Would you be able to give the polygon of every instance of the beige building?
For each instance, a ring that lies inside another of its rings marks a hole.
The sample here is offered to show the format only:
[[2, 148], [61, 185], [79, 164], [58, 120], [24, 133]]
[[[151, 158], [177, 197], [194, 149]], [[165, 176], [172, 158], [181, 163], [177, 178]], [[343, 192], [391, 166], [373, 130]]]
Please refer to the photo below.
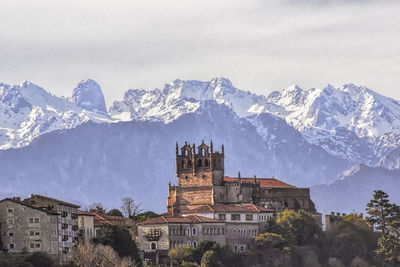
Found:
[[32, 194], [29, 198], [25, 199], [24, 202], [32, 206], [45, 209], [59, 213], [58, 214], [58, 239], [60, 251], [62, 253], [67, 254], [74, 245], [79, 239], [78, 224], [78, 209], [80, 206], [66, 202], [53, 198], [45, 196]]
[[267, 222], [273, 219], [275, 214], [274, 210], [254, 205], [254, 204], [219, 204], [215, 205], [206, 205], [187, 211], [182, 214], [184, 216], [191, 214], [215, 219], [225, 223], [226, 233], [226, 238], [225, 243], [231, 247], [236, 252], [244, 252], [248, 250], [254, 239], [260, 233], [264, 232]]
[[179, 215], [171, 215], [167, 214], [156, 218], [149, 219], [144, 222], [138, 224], [138, 228], [139, 248], [143, 259], [150, 260], [157, 264], [167, 260], [168, 251], [173, 248], [180, 246], [187, 246], [196, 247], [202, 241], [206, 240], [218, 242], [222, 245], [226, 245], [226, 239], [227, 231], [225, 223], [217, 220], [196, 215], [188, 215], [184, 217]]
[[0, 237], [4, 248], [8, 249], [9, 252], [33, 252], [40, 251], [45, 252], [51, 255], [58, 255], [59, 253], [58, 224], [59, 214], [56, 212], [51, 210], [39, 208], [20, 201], [19, 198], [7, 198], [0, 201]]
[[79, 211], [78, 212], [78, 225], [79, 235], [82, 240], [89, 241], [95, 237], [95, 230], [94, 223], [95, 215], [89, 212]]

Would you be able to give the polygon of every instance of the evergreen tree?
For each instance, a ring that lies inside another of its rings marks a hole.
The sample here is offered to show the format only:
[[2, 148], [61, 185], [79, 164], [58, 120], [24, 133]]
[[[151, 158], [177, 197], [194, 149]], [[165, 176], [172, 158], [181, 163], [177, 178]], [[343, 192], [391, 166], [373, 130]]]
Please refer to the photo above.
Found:
[[367, 203], [367, 213], [370, 215], [367, 219], [369, 223], [382, 233], [382, 236], [386, 237], [388, 231], [388, 227], [393, 206], [390, 202], [387, 194], [381, 190], [375, 190], [374, 192], [373, 199]]

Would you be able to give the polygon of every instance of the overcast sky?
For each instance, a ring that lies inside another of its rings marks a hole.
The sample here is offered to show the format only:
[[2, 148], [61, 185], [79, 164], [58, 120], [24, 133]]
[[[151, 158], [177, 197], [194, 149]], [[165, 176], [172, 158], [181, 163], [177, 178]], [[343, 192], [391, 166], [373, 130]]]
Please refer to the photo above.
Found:
[[154, 89], [178, 78], [183, 79], [209, 80], [213, 77], [222, 76], [229, 78], [235, 86], [242, 89], [264, 94], [296, 84], [303, 88], [322, 87], [328, 83], [338, 86], [350, 82], [368, 87], [393, 98], [400, 99], [400, 1], [336, 0], [224, 0], [201, 1], [197, 0], [120, 0], [116, 1], [96, 0], [25, 0], [1, 0], [0, 5], [0, 82], [17, 85], [23, 80], [28, 80], [59, 96], [69, 96], [78, 82], [86, 78], [92, 78], [102, 86], [108, 104], [121, 99], [124, 92], [130, 88]]

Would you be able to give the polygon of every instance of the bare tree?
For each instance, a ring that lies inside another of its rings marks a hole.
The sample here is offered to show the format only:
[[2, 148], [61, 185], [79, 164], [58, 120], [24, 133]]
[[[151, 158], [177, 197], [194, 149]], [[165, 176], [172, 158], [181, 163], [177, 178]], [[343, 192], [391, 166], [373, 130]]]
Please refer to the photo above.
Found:
[[121, 209], [125, 216], [125, 217], [132, 218], [141, 212], [140, 203], [136, 203], [131, 197], [125, 197], [121, 199], [122, 203]]
[[134, 267], [136, 266], [130, 258], [123, 258], [119, 257], [117, 253], [109, 246], [100, 245], [95, 245], [89, 241], [84, 243], [78, 243], [72, 250], [72, 261], [76, 266], [83, 267], [92, 267], [101, 266], [108, 267], [106, 266], [121, 267]]
[[103, 204], [99, 202], [96, 202], [91, 204], [85, 208], [85, 211], [89, 212], [93, 212], [102, 213], [102, 214], [106, 213], [106, 209], [103, 205]]

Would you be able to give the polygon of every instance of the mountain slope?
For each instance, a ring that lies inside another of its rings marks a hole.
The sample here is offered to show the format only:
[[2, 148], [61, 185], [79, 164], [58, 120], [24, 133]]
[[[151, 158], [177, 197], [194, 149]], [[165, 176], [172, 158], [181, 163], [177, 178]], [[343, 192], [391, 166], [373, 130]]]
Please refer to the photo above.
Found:
[[[212, 139], [216, 148], [224, 143], [226, 156], [225, 165], [227, 175], [236, 175], [238, 171], [247, 176], [256, 174], [260, 177], [269, 177], [273, 176], [299, 186], [304, 186], [319, 182], [326, 182], [334, 180], [337, 170], [343, 170], [348, 166], [348, 162], [331, 156], [324, 151], [308, 144], [296, 130], [286, 125], [281, 119], [268, 129], [268, 135], [261, 137], [253, 126], [246, 119], [240, 118], [226, 106], [212, 101], [200, 102], [200, 107], [193, 113], [182, 115], [171, 123], [144, 121], [139, 121], [99, 124], [88, 122], [73, 129], [58, 131], [43, 135], [26, 148], [0, 151], [0, 181], [12, 181], [4, 184], [2, 192], [11, 192], [26, 194], [33, 192], [42, 193], [48, 192], [57, 197], [78, 199], [86, 203], [100, 201], [113, 206], [119, 205], [119, 198], [125, 196], [132, 196], [145, 203], [145, 208], [160, 211], [167, 195], [167, 181], [175, 182], [175, 142], [194, 141], [199, 143], [201, 139], [208, 140]], [[268, 114], [261, 114], [255, 120], [263, 122], [273, 121], [277, 119]], [[279, 138], [280, 133], [287, 134], [284, 141]], [[300, 143], [293, 147], [292, 143]]]
[[99, 84], [91, 79], [87, 79], [80, 82], [77, 86], [73, 91], [71, 99], [71, 102], [82, 108], [86, 110], [91, 111], [98, 113], [107, 114], [104, 96], [101, 89]]
[[365, 212], [367, 202], [372, 198], [374, 190], [382, 190], [389, 194], [391, 200], [396, 203], [400, 203], [400, 196], [398, 193], [398, 188], [400, 188], [400, 170], [390, 170], [385, 168], [379, 167], [374, 168], [363, 165], [357, 165], [343, 174], [341, 178], [328, 185], [316, 185], [311, 187], [311, 196], [316, 205], [317, 210], [323, 213], [327, 213], [339, 211], [348, 213], [354, 210], [358, 212]]

